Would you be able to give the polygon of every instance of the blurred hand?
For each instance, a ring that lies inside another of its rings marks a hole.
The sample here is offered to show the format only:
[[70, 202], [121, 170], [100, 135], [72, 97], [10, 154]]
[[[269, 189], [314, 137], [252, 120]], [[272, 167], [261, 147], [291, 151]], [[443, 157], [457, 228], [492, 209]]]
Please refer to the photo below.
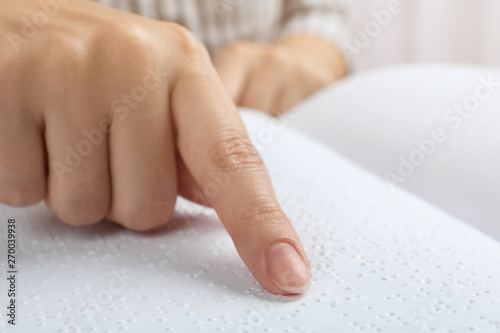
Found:
[[118, 11], [87, 1], [48, 0], [49, 7], [42, 9], [37, 0], [0, 1], [0, 202], [13, 206], [29, 206], [45, 199], [50, 208], [65, 222], [77, 226], [95, 223], [106, 217], [134, 230], [146, 230], [165, 224], [172, 215], [177, 194], [213, 206], [231, 236], [240, 255], [261, 285], [271, 292], [280, 294], [305, 292], [310, 285], [310, 268], [300, 240], [276, 199], [268, 174], [258, 153], [251, 143], [235, 106], [221, 83], [205, 49], [188, 31], [175, 24], [156, 21]]
[[273, 44], [263, 45], [246, 41], [236, 42], [221, 50], [214, 60], [214, 64], [216, 69], [234, 101], [239, 106], [252, 108], [264, 111], [274, 116], [280, 115], [308, 96], [332, 83], [346, 75], [347, 67], [342, 54], [333, 44], [321, 38], [308, 35], [293, 35]]

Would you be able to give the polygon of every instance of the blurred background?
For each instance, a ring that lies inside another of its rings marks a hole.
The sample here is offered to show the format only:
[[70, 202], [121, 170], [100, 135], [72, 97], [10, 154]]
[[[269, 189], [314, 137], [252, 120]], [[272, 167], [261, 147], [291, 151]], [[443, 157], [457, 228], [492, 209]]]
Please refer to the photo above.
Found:
[[[354, 70], [358, 71], [393, 64], [413, 62], [447, 62], [476, 64], [500, 67], [500, 0], [400, 0], [400, 13], [396, 15], [391, 15], [387, 23], [380, 11], [388, 11], [388, 5], [396, 0], [349, 0], [352, 6], [351, 10], [355, 30], [359, 36], [362, 30], [368, 37], [368, 44], [362, 37], [358, 36], [359, 53], [353, 56], [352, 61]], [[370, 30], [371, 37], [366, 33], [366, 29]]]

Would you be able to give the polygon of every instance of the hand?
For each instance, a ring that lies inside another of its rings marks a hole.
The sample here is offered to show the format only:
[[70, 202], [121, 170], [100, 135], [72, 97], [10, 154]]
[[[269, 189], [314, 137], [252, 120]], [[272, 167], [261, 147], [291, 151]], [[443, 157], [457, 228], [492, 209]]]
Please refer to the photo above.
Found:
[[[221, 83], [205, 49], [189, 32], [175, 24], [156, 21], [118, 11], [87, 1], [50, 1], [53, 15], [43, 22], [40, 18], [45, 11], [35, 0], [0, 1], [0, 119], [0, 202], [13, 206], [29, 206], [45, 199], [49, 207], [65, 222], [77, 226], [95, 223], [106, 217], [134, 230], [146, 230], [165, 224], [173, 213], [177, 193], [195, 200], [197, 187], [203, 190], [197, 199], [210, 203], [216, 210], [243, 260], [263, 287], [276, 294], [301, 293], [309, 288], [310, 270], [305, 252], [295, 231], [277, 201], [267, 172], [259, 155], [251, 143], [236, 108]], [[22, 18], [39, 18], [33, 23]]]
[[341, 52], [331, 43], [321, 38], [307, 35], [293, 35], [271, 45], [262, 45], [245, 41], [236, 42], [226, 47], [215, 57], [214, 65], [231, 96], [237, 105], [256, 109], [264, 111], [274, 116], [278, 116], [308, 96], [332, 83], [346, 75], [347, 67]]

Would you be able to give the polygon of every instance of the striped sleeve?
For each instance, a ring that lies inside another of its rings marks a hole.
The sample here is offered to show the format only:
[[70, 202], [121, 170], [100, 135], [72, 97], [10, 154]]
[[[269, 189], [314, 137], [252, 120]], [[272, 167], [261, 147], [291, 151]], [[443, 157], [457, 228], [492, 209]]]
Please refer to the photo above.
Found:
[[280, 38], [291, 34], [300, 33], [308, 33], [320, 36], [333, 42], [339, 46], [350, 41], [351, 37], [351, 29], [350, 25], [348, 0], [284, 0], [284, 12], [282, 29], [280, 32]]

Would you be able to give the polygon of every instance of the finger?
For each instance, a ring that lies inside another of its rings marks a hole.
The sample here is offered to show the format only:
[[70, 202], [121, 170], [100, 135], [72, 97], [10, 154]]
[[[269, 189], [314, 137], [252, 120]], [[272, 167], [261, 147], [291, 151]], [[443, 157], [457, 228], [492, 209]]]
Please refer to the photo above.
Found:
[[135, 80], [131, 79], [127, 89], [121, 94], [117, 94], [120, 98], [112, 102], [112, 126], [110, 134], [110, 153], [113, 194], [110, 218], [115, 221], [129, 228], [136, 230], [146, 230], [163, 225], [169, 221], [173, 213], [177, 194], [176, 168], [172, 128], [168, 108], [168, 88], [165, 80], [157, 74], [145, 72], [143, 77], [131, 75]]
[[287, 111], [310, 95], [312, 94], [299, 85], [289, 85], [289, 84], [283, 88], [277, 96], [271, 108], [272, 112], [269, 113], [273, 116], [276, 117], [283, 115]]
[[42, 124], [34, 119], [30, 119], [23, 114], [22, 110], [17, 108], [11, 97], [1, 98], [3, 105], [0, 116], [1, 119], [0, 124], [0, 152], [0, 202], [10, 206], [21, 207], [33, 205], [41, 201], [45, 196], [46, 183], [45, 178], [45, 169], [44, 148], [42, 136]]
[[253, 62], [256, 58], [255, 55], [261, 50], [255, 44], [247, 42], [241, 41], [234, 43], [220, 51], [214, 59], [214, 66], [220, 78], [230, 95], [233, 101], [236, 102], [240, 100], [247, 77], [253, 66]]
[[178, 194], [187, 199], [191, 201], [204, 206], [211, 207], [210, 203], [208, 199], [203, 192], [185, 165], [185, 164], [179, 154], [176, 155], [177, 170], [178, 190]]
[[299, 293], [306, 291], [310, 284], [310, 270], [306, 255], [296, 232], [281, 208], [275, 196], [269, 176], [259, 155], [249, 139], [243, 124], [234, 105], [225, 91], [214, 70], [204, 62], [192, 65], [177, 82], [172, 101], [174, 121], [178, 134], [177, 143], [180, 154], [192, 174], [212, 204], [232, 239], [240, 256], [263, 287], [272, 292], [280, 294]]
[[250, 108], [267, 112], [272, 112], [273, 103], [278, 95], [282, 79], [274, 68], [270, 68], [267, 64], [263, 64], [262, 67], [257, 68], [254, 72], [250, 74], [250, 77], [242, 93], [241, 99], [237, 102], [239, 106]]
[[108, 167], [107, 136], [99, 130], [99, 116], [94, 105], [85, 101], [76, 95], [68, 97], [58, 105], [58, 109], [46, 111], [46, 142], [48, 153], [49, 166], [47, 203], [59, 218], [72, 225], [85, 225], [95, 223], [103, 219], [109, 210], [110, 196], [110, 180]]
[[289, 68], [290, 56], [287, 51], [280, 48], [267, 48], [260, 56], [257, 60], [257, 64], [243, 91], [241, 100], [238, 101], [238, 105], [252, 108], [264, 111], [271, 114], [278, 112], [272, 108], [274, 108], [279, 94], [286, 82], [287, 77], [291, 75], [286, 69]]
[[281, 91], [277, 96], [272, 108], [273, 111], [272, 116], [278, 116], [282, 114], [311, 95], [322, 87], [314, 82], [308, 83], [306, 77], [302, 80], [292, 77], [288, 77], [285, 82], [286, 82]]
[[[0, 114], [0, 202], [11, 206], [22, 207], [36, 204], [45, 197], [46, 187], [46, 174], [43, 135], [43, 118], [40, 112], [32, 112], [34, 107], [39, 106], [34, 98], [26, 99], [25, 96], [31, 96], [29, 87], [33, 81], [33, 71], [24, 64], [22, 57], [13, 56], [8, 49], [0, 53], [0, 63], [4, 65], [0, 74], [0, 99], [1, 103]], [[22, 92], [18, 88], [18, 84], [23, 87]]]

